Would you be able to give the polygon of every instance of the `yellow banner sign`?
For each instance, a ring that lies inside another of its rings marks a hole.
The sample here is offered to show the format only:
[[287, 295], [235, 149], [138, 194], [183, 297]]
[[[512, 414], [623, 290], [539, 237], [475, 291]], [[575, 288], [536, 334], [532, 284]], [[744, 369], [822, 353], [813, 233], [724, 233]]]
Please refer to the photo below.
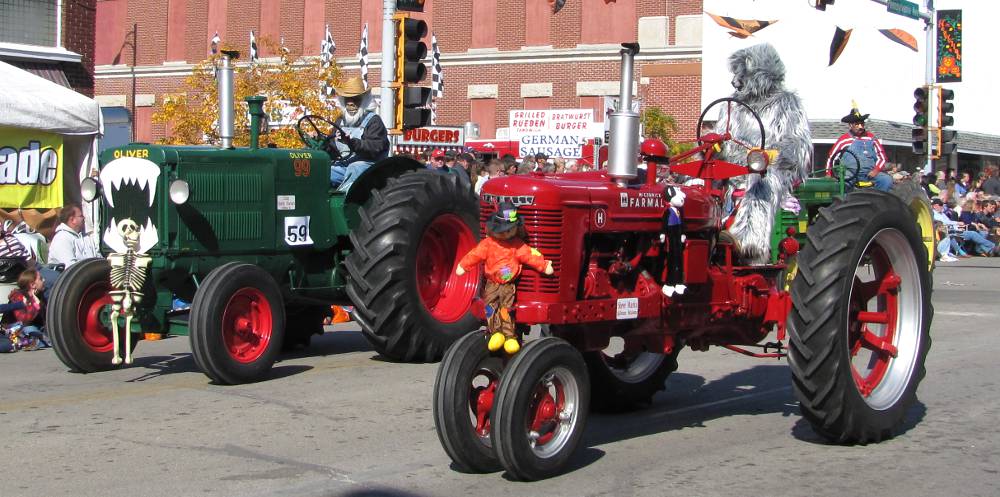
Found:
[[0, 208], [58, 208], [63, 206], [63, 190], [61, 172], [63, 168], [63, 141], [60, 135], [39, 131], [16, 128], [0, 127]]

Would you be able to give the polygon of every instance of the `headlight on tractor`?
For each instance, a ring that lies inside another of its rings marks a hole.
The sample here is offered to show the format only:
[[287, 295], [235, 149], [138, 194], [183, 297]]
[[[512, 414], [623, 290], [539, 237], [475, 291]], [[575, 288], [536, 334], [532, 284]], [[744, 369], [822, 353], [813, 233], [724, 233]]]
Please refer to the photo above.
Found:
[[748, 152], [747, 161], [748, 166], [751, 171], [757, 173], [763, 173], [766, 169], [769, 163], [769, 157], [766, 151], [759, 149], [753, 149]]
[[189, 185], [185, 180], [177, 179], [170, 183], [169, 188], [169, 197], [172, 202], [178, 205], [182, 205], [186, 203], [190, 196], [190, 190]]
[[98, 196], [100, 192], [100, 185], [98, 181], [90, 176], [81, 181], [80, 187], [82, 199], [87, 202], [93, 202]]

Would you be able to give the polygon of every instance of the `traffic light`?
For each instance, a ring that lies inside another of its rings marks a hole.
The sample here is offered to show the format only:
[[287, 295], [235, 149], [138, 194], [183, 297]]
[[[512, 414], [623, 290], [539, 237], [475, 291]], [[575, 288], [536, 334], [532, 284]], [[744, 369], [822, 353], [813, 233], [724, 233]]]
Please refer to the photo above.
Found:
[[925, 128], [915, 128], [911, 130], [912, 138], [912, 150], [915, 155], [926, 155], [927, 153], [928, 130]]
[[954, 105], [951, 101], [954, 97], [954, 90], [938, 87], [938, 127], [943, 128], [954, 125], [954, 117], [951, 115], [954, 111]]
[[912, 121], [914, 125], [923, 128], [927, 128], [929, 124], [928, 110], [929, 94], [928, 87], [923, 86], [915, 89], [913, 93], [915, 100], [913, 107], [915, 114]]
[[948, 129], [940, 129], [939, 150], [940, 155], [946, 155], [954, 153], [957, 148], [957, 139], [958, 135], [957, 131]]
[[397, 36], [397, 61], [396, 68], [397, 98], [395, 122], [397, 129], [402, 130], [430, 125], [431, 110], [424, 107], [429, 103], [431, 88], [410, 85], [421, 82], [426, 77], [426, 66], [422, 61], [427, 53], [427, 46], [421, 40], [427, 33], [427, 25], [425, 21], [411, 18], [404, 14], [397, 14], [398, 21]]

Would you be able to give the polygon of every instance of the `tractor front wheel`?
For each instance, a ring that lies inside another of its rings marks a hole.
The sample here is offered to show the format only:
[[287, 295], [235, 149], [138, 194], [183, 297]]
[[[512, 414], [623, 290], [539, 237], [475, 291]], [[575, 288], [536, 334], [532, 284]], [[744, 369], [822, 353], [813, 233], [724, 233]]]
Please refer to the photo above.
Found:
[[272, 368], [284, 339], [285, 313], [280, 290], [270, 274], [252, 264], [228, 263], [210, 272], [196, 292], [192, 305], [189, 323], [191, 348], [197, 365], [212, 380], [221, 384], [240, 384], [260, 380]]
[[931, 343], [929, 331], [933, 313], [926, 249], [909, 210], [896, 196], [876, 191], [856, 191], [821, 211], [810, 231], [810, 242], [798, 257], [799, 271], [792, 285], [793, 310], [790, 314], [789, 361], [802, 413], [820, 435], [837, 443], [870, 443], [890, 437], [916, 399], [916, 390], [925, 373], [925, 359]]
[[355, 306], [354, 316], [368, 339], [379, 353], [391, 359], [412, 362], [437, 361], [453, 342], [479, 326], [480, 320], [471, 314], [471, 303], [479, 293], [480, 269], [471, 270], [462, 276], [454, 275], [458, 260], [478, 244], [478, 203], [472, 191], [454, 175], [428, 170], [416, 170], [389, 180], [384, 188], [373, 191], [370, 199], [359, 211], [360, 220], [349, 235], [355, 250], [344, 261], [350, 275], [346, 291]]
[[[109, 317], [112, 304], [110, 279], [110, 263], [105, 259], [95, 258], [79, 262], [71, 266], [60, 276], [52, 290], [46, 309], [46, 320], [48, 333], [57, 357], [73, 372], [88, 373], [112, 369], [113, 339]], [[133, 332], [132, 349], [137, 343], [142, 334]], [[120, 344], [124, 347], [124, 325], [120, 329]]]
[[493, 411], [492, 442], [501, 463], [511, 477], [518, 480], [538, 480], [556, 475], [563, 469], [581, 440], [588, 415], [590, 396], [590, 383], [586, 365], [580, 353], [562, 338], [544, 337], [527, 344], [513, 359], [501, 379]]
[[491, 412], [505, 361], [502, 356], [488, 352], [485, 334], [473, 332], [463, 337], [449, 348], [439, 366], [434, 388], [433, 405], [435, 425], [439, 439], [446, 452], [458, 467], [464, 471], [482, 473], [497, 471], [501, 468], [490, 439], [491, 427]]

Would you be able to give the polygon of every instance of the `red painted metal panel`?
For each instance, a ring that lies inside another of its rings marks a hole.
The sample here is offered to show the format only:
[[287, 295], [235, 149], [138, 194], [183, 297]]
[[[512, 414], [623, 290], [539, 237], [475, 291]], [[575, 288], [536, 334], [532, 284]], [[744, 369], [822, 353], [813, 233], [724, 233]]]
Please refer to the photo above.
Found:
[[[281, 0], [260, 0], [259, 35], [259, 39], [268, 38], [276, 44], [280, 42], [281, 33], [280, 32], [280, 6]], [[261, 56], [268, 56], [275, 55], [262, 43], [258, 43]]]
[[525, 46], [540, 46], [551, 45], [550, 36], [551, 9], [549, 2], [533, 1], [528, 1], [525, 6], [526, 11], [525, 22]]
[[496, 131], [496, 99], [490, 98], [484, 99], [470, 99], [470, 118], [471, 122], [478, 123], [480, 127], [480, 138], [487, 139], [495, 137]]
[[[325, 0], [305, 0], [304, 5], [303, 28], [303, 55], [317, 55], [320, 51], [320, 44], [325, 34]], [[335, 28], [330, 29], [336, 43], [338, 38], [338, 33], [333, 32]], [[338, 56], [345, 54], [343, 46], [335, 55]]]
[[496, 37], [497, 31], [497, 18], [496, 14], [497, 8], [497, 0], [473, 0], [472, 14], [471, 39], [471, 48], [491, 48], [496, 47], [497, 43]]
[[153, 138], [152, 127], [152, 118], [154, 107], [137, 107], [135, 110], [135, 141], [140, 142], [152, 142]]
[[[217, 32], [223, 44], [227, 43], [233, 46], [245, 46], [247, 42], [239, 43], [240, 40], [231, 39], [227, 39], [226, 26], [227, 17], [226, 13], [228, 0], [208, 0], [207, 28], [206, 33], [206, 54], [211, 54], [211, 41]], [[245, 33], [240, 36], [249, 36]], [[241, 39], [246, 41], [246, 38]], [[249, 56], [246, 53], [245, 57]]]
[[186, 46], [185, 38], [187, 22], [187, 17], [186, 0], [169, 0], [168, 4], [167, 25], [167, 44], [166, 61], [184, 61]]
[[618, 43], [628, 40], [635, 40], [637, 36], [636, 0], [617, 0], [608, 4], [603, 0], [582, 0], [582, 7], [581, 44], [608, 43]]
[[108, 0], [97, 3], [96, 10], [95, 53], [95, 65], [122, 64], [131, 64], [131, 50], [123, 51], [126, 29], [127, 0]]

